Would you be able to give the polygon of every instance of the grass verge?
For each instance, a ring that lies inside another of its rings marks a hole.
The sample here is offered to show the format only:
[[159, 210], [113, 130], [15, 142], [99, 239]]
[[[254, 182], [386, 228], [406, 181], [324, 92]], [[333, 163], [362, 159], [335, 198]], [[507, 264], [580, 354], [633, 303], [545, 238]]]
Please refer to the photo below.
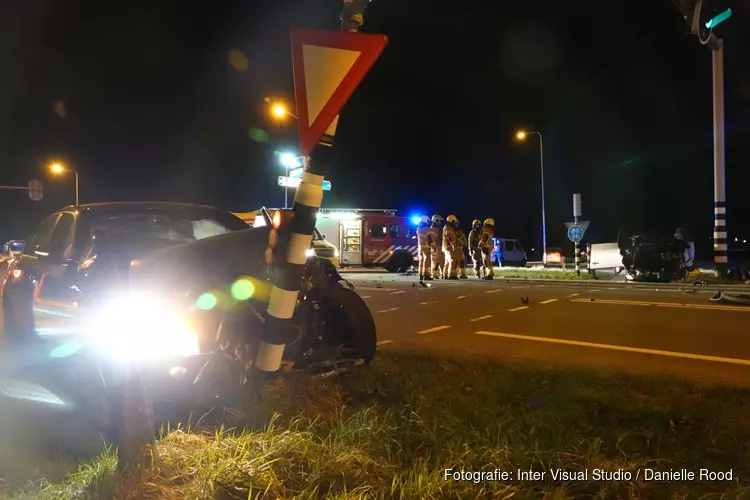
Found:
[[[376, 498], [514, 498], [527, 499], [630, 498], [653, 499], [699, 498], [728, 493], [730, 499], [750, 495], [750, 452], [746, 443], [750, 442], [750, 394], [749, 390], [699, 385], [675, 380], [503, 365], [495, 362], [446, 358], [397, 350], [382, 351], [375, 363], [339, 380], [313, 379], [305, 375], [286, 377], [269, 385], [265, 401], [254, 409], [252, 418], [263, 427], [254, 431], [191, 433], [174, 430], [158, 442], [158, 460], [120, 484], [119, 499]], [[84, 468], [62, 485], [39, 484], [16, 496], [25, 499], [96, 498], [115, 466], [109, 453]], [[732, 481], [645, 481], [645, 471], [681, 470], [733, 471]], [[458, 481], [445, 478], [445, 469], [476, 472], [502, 470], [513, 474], [513, 480]], [[550, 470], [588, 471], [588, 480], [554, 480]], [[594, 470], [630, 472], [631, 479], [608, 481], [593, 479]], [[520, 479], [518, 471], [545, 472], [542, 479]]]
[[585, 268], [581, 270], [581, 275], [576, 275], [574, 268], [570, 266], [564, 270], [561, 268], [545, 268], [540, 266], [538, 267], [529, 267], [525, 268], [517, 267], [495, 267], [494, 274], [499, 277], [539, 279], [554, 279], [577, 280], [587, 280], [592, 278]]

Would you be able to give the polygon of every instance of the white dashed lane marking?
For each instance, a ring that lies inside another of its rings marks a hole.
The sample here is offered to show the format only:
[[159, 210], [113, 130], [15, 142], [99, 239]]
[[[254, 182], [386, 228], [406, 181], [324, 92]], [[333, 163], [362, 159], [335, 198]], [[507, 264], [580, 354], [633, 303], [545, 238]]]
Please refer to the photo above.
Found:
[[469, 321], [474, 322], [486, 319], [492, 318], [494, 316], [492, 315], [484, 315], [486, 316], [482, 316], [475, 318], [469, 320]]
[[381, 340], [383, 341], [378, 341], [377, 344], [378, 346], [387, 344], [395, 342], [392, 340]]
[[386, 309], [378, 311], [376, 312], [380, 313], [383, 313], [388, 312], [395, 311], [399, 309], [399, 307], [396, 307], [392, 308]]
[[392, 295], [401, 294], [406, 292], [404, 290], [400, 290], [398, 291], [391, 292], [388, 294]]
[[558, 299], [556, 298], [551, 299], [545, 300], [540, 302], [540, 304], [549, 304], [558, 301]]
[[530, 307], [528, 306], [521, 306], [519, 307], [513, 308], [508, 310], [508, 312], [514, 312], [522, 310], [527, 309]]
[[450, 328], [450, 326], [448, 325], [443, 325], [439, 326], [427, 329], [417, 332], [415, 333], [420, 334], [426, 334], [435, 332], [443, 330]]
[[576, 341], [564, 339], [539, 337], [523, 335], [502, 333], [485, 331], [478, 331], [474, 334], [489, 336], [519, 340], [523, 340], [539, 342], [609, 350], [661, 356], [714, 362], [738, 365], [750, 366], [750, 360], [703, 355], [688, 353], [641, 348]]
[[421, 302], [420, 305], [425, 305], [439, 302], [437, 301], [424, 301], [426, 302]]
[[361, 296], [362, 299], [367, 299], [371, 297], [372, 296]]
[[458, 299], [463, 299], [469, 297], [473, 296], [471, 295], [473, 294], [466, 294], [468, 295], [464, 295], [456, 297]]
[[569, 298], [572, 297], [575, 297], [579, 295], [578, 293], [573, 293], [566, 296]]
[[487, 293], [494, 293], [502, 291], [501, 289], [493, 289], [495, 290], [491, 290], [484, 292]]

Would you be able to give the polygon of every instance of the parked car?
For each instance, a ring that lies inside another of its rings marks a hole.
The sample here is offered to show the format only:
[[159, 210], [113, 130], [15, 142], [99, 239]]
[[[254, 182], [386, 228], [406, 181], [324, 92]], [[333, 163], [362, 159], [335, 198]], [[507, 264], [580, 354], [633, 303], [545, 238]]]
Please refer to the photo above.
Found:
[[546, 255], [543, 256], [543, 264], [560, 264], [564, 263], [565, 256], [563, 250], [558, 247], [548, 247]]
[[521, 267], [525, 267], [527, 263], [527, 256], [523, 247], [519, 241], [515, 239], [501, 238], [493, 238], [494, 248], [491, 257], [493, 264], [497, 266], [504, 266], [513, 265]]

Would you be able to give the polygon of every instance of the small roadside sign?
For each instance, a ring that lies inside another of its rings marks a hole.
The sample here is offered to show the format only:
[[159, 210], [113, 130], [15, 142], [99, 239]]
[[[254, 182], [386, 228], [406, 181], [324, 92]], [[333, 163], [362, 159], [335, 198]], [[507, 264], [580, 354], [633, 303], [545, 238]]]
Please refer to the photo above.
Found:
[[31, 179], [28, 183], [28, 192], [29, 198], [33, 201], [41, 201], [44, 196], [44, 190], [42, 182], [36, 179]]
[[297, 105], [297, 117], [300, 154], [308, 156], [323, 134], [334, 135], [338, 114], [383, 51], [388, 41], [387, 36], [344, 31], [330, 31], [296, 27], [291, 30], [291, 39], [294, 85]]
[[[279, 186], [284, 187], [294, 188], [298, 187], [301, 182], [301, 178], [302, 177], [298, 178], [279, 176], [277, 182]], [[326, 191], [330, 191], [332, 186], [330, 181], [324, 180], [322, 183], [322, 190]]]
[[568, 239], [572, 242], [579, 242], [582, 240], [585, 233], [591, 221], [579, 221], [578, 223], [574, 222], [566, 222], [567, 232]]

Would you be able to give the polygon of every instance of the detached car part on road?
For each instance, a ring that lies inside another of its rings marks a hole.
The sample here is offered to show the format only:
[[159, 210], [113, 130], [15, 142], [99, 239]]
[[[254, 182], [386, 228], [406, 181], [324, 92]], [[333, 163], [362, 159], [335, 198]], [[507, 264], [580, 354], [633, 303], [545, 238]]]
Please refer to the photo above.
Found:
[[[3, 280], [2, 298], [7, 349], [15, 347], [24, 352], [25, 372], [46, 373], [80, 406], [84, 405], [98, 426], [109, 426], [112, 388], [124, 383], [129, 363], [140, 362], [146, 384], [155, 399], [188, 398], [200, 404], [241, 390], [247, 369], [257, 349], [271, 291], [269, 274], [274, 271], [269, 239], [276, 237], [280, 219], [263, 210], [267, 225], [253, 228], [228, 212], [201, 205], [170, 203], [108, 203], [67, 207], [46, 218], [28, 240], [23, 254], [11, 262]], [[329, 261], [313, 258], [307, 262], [294, 315], [294, 327], [288, 334], [284, 359], [301, 368], [322, 371], [371, 362], [377, 343], [374, 320], [365, 302], [349, 288]]]

